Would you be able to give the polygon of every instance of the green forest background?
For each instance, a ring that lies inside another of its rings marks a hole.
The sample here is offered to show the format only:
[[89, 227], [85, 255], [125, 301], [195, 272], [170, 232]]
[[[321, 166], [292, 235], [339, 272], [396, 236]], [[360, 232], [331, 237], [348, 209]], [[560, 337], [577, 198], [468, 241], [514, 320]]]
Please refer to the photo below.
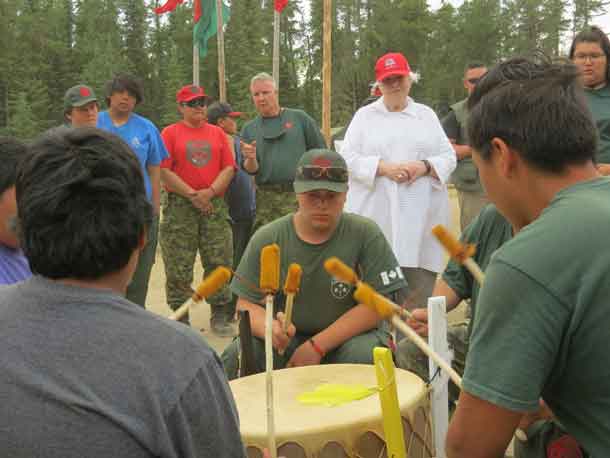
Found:
[[[162, 127], [177, 120], [175, 93], [179, 87], [192, 81], [192, 2], [187, 0], [173, 12], [160, 17], [153, 14], [153, 8], [162, 4], [163, 0], [0, 0], [0, 134], [27, 139], [63, 121], [63, 96], [67, 88], [78, 83], [89, 84], [103, 100], [103, 84], [116, 72], [127, 71], [142, 79], [145, 89], [145, 101], [136, 110]], [[606, 11], [607, 2], [602, 0], [469, 0], [457, 8], [446, 2], [434, 11], [425, 0], [334, 0], [333, 45], [332, 126], [344, 125], [368, 94], [368, 84], [374, 77], [374, 63], [379, 56], [390, 51], [402, 51], [422, 80], [411, 89], [414, 99], [440, 110], [465, 96], [461, 81], [465, 62], [475, 60], [490, 63], [538, 48], [553, 56], [561, 55], [574, 34]], [[283, 106], [302, 108], [320, 122], [322, 103], [322, 0], [291, 0], [281, 16], [280, 98]], [[254, 113], [248, 92], [249, 78], [261, 71], [271, 72], [273, 0], [231, 0], [231, 21], [226, 25], [225, 44], [228, 100], [236, 110]], [[210, 53], [201, 61], [200, 78], [206, 92], [215, 97], [218, 93], [216, 38], [209, 41]]]

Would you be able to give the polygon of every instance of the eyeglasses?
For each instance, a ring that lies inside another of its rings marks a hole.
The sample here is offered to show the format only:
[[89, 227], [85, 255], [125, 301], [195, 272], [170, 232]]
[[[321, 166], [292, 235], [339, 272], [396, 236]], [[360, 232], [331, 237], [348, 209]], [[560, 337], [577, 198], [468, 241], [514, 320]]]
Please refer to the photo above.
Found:
[[481, 78], [471, 78], [466, 80], [469, 84], [474, 85], [478, 84]]
[[310, 166], [302, 166], [297, 169], [297, 175], [306, 180], [319, 180], [325, 178], [331, 181], [336, 182], [344, 183], [348, 181], [348, 170], [342, 167], [336, 167], [328, 166], [330, 167]]
[[582, 54], [579, 53], [574, 55], [574, 60], [583, 62], [588, 60], [593, 61], [599, 60], [606, 56], [605, 55], [604, 53], [600, 53]]
[[181, 102], [181, 106], [187, 106], [191, 108], [202, 107], [206, 106], [206, 99], [204, 98], [198, 98], [187, 102]]

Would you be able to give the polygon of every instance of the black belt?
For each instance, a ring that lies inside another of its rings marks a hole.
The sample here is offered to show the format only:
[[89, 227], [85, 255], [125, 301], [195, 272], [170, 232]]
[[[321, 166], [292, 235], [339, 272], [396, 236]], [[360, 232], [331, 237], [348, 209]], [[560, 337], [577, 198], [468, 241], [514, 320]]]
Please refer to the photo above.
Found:
[[264, 191], [287, 192], [294, 192], [294, 190], [293, 183], [283, 183], [279, 184], [264, 184], [258, 185], [258, 189], [260, 189]]

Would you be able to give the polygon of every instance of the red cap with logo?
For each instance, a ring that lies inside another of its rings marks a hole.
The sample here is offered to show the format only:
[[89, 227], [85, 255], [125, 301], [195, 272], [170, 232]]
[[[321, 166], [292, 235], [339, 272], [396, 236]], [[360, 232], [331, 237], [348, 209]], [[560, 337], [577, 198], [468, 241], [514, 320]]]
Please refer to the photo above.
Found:
[[405, 76], [410, 74], [411, 70], [407, 61], [403, 54], [399, 53], [388, 53], [378, 59], [375, 68], [376, 80], [380, 82], [389, 77], [395, 75], [401, 75]]
[[176, 97], [176, 101], [179, 103], [188, 102], [195, 99], [200, 98], [205, 98], [208, 96], [204, 92], [203, 88], [199, 86], [188, 85], [183, 87], [177, 92]]

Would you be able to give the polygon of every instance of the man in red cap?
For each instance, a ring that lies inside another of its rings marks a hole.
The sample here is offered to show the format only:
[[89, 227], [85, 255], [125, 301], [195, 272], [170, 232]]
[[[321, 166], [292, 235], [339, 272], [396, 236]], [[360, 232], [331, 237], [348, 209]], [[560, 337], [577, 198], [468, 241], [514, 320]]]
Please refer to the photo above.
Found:
[[[223, 196], [235, 173], [236, 165], [227, 137], [222, 129], [207, 122], [207, 97], [200, 86], [186, 85], [177, 92], [176, 99], [182, 120], [165, 128], [161, 135], [170, 156], [161, 163], [161, 177], [167, 192], [167, 199], [163, 204], [163, 220], [160, 227], [160, 240], [165, 267], [167, 303], [174, 311], [191, 296], [191, 284], [193, 280], [193, 265], [198, 250], [204, 270], [209, 273], [219, 265], [231, 265], [231, 231], [227, 221], [228, 213]], [[233, 332], [228, 322], [228, 310], [230, 302], [229, 288], [224, 288], [209, 299], [212, 308], [211, 327], [213, 332], [221, 336], [231, 336]]]

